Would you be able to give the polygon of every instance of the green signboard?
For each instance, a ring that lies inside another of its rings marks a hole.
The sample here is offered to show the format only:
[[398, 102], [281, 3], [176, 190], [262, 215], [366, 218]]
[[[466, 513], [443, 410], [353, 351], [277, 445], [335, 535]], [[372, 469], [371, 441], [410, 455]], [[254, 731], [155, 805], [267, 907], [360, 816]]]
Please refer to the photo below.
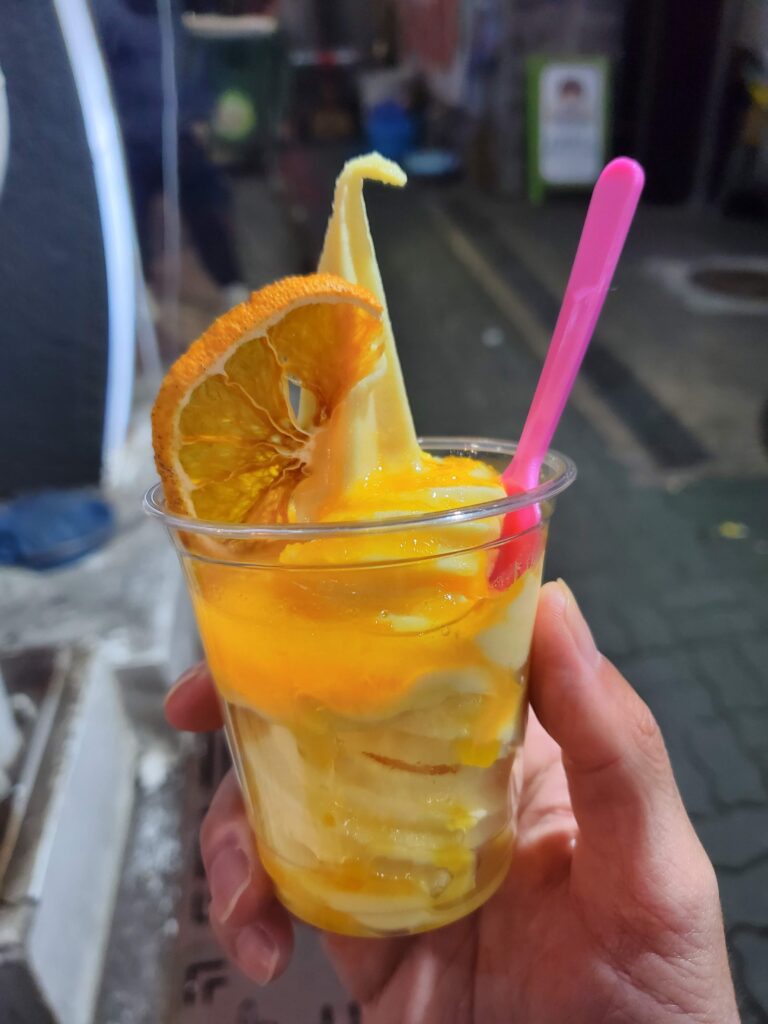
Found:
[[610, 102], [610, 72], [608, 59], [600, 56], [552, 57], [537, 55], [529, 58], [526, 65], [527, 88], [527, 137], [528, 189], [530, 200], [540, 203], [547, 190], [591, 188], [606, 161]]

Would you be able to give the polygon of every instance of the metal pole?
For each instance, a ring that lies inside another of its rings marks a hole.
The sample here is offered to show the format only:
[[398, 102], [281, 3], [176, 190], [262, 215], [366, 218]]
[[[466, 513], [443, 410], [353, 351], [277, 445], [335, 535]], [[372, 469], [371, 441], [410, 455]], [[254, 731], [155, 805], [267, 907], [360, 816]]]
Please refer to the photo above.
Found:
[[158, 16], [161, 44], [161, 72], [163, 103], [162, 120], [162, 165], [164, 202], [163, 207], [163, 298], [172, 331], [174, 345], [178, 346], [180, 342], [180, 325], [179, 310], [181, 279], [181, 242], [182, 238], [179, 183], [178, 122], [179, 110], [176, 71], [176, 41], [173, 8], [173, 0], [158, 0]]

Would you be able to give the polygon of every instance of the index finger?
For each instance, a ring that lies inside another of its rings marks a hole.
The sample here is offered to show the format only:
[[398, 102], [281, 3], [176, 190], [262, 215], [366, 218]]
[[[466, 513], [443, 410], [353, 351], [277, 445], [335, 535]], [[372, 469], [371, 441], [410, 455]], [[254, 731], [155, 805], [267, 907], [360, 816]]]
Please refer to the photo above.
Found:
[[206, 663], [201, 662], [184, 673], [170, 690], [165, 699], [164, 706], [165, 717], [171, 726], [182, 731], [201, 732], [217, 730], [222, 727], [223, 721], [220, 703], [215, 687]]

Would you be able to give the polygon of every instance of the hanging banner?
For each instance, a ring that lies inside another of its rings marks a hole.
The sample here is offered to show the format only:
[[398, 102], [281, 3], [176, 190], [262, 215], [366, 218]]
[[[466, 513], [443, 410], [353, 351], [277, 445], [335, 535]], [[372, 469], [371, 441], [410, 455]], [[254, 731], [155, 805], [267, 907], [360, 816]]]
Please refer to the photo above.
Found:
[[404, 64], [423, 75], [431, 95], [450, 107], [461, 103], [467, 56], [467, 0], [397, 0], [400, 46]]

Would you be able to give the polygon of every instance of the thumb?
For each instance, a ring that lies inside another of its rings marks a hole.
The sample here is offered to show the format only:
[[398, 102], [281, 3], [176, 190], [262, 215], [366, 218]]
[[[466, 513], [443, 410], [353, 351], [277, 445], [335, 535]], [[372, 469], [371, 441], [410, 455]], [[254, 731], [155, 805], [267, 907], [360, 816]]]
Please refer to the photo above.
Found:
[[661, 734], [650, 710], [616, 668], [598, 652], [588, 626], [569, 588], [560, 580], [543, 588], [536, 621], [531, 664], [531, 700], [535, 711], [545, 729], [561, 747], [574, 812], [581, 835], [591, 849], [615, 857], [618, 849], [649, 853], [652, 837], [666, 836], [671, 842], [690, 837], [692, 829], [685, 813]]
[[[569, 892], [592, 937], [634, 991], [646, 1001], [642, 1012], [628, 1014], [634, 1019], [671, 1020], [686, 1004], [700, 1009], [684, 1015], [688, 1020], [737, 1021], [715, 874], [685, 812], [661, 735], [652, 713], [614, 666], [600, 655], [573, 595], [563, 582], [543, 587], [535, 628], [531, 670], [532, 703], [542, 724], [560, 746], [578, 832], [570, 866]], [[711, 987], [702, 987], [696, 979], [713, 978]], [[662, 1012], [661, 1007], [675, 1007], [673, 1013]]]

